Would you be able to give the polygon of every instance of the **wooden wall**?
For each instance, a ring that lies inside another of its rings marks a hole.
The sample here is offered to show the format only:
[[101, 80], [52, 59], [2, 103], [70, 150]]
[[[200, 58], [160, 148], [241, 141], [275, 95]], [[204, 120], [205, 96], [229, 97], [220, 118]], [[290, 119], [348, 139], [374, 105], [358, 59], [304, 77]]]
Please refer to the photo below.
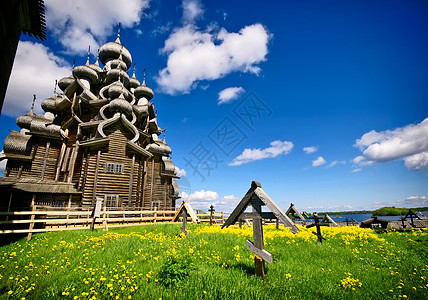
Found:
[[[100, 154], [96, 191], [96, 197], [100, 197], [104, 199], [107, 194], [119, 196], [118, 206], [128, 207], [129, 188], [132, 162], [132, 157], [127, 156], [125, 147], [129, 138], [116, 127], [119, 125], [112, 125], [109, 129], [109, 134], [110, 141], [108, 149]], [[85, 206], [92, 206], [94, 186], [95, 182], [96, 172], [97, 154], [98, 150], [94, 149], [87, 154], [87, 158], [82, 159], [83, 164], [87, 163], [87, 172], [84, 167], [82, 174], [84, 183], [82, 204]], [[137, 206], [137, 194], [138, 174], [142, 164], [141, 160], [135, 159], [132, 186], [131, 206]], [[115, 173], [107, 172], [107, 162], [123, 164], [123, 168], [122, 173]]]

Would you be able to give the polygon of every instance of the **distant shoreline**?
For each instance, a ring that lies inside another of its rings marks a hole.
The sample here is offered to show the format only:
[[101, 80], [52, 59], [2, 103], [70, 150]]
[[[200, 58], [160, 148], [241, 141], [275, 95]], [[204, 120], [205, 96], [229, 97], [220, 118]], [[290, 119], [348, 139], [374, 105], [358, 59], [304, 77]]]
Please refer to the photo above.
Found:
[[[320, 212], [319, 214], [337, 215], [350, 214], [371, 214], [377, 216], [395, 216], [406, 215], [409, 210], [409, 208], [383, 207], [376, 210], [372, 210], [350, 211], [328, 212]], [[412, 212], [416, 213], [420, 211], [428, 211], [428, 207], [418, 207], [416, 208], [410, 208]]]

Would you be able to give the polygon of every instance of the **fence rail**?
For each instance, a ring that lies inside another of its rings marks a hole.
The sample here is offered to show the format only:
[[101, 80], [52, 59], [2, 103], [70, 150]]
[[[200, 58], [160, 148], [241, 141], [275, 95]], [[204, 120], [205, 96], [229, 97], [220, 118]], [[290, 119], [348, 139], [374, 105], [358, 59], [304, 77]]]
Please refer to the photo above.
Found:
[[[93, 222], [93, 227], [106, 229], [114, 227], [121, 227], [143, 225], [161, 223], [170, 223], [176, 212], [175, 210], [141, 210], [105, 210], [101, 211], [100, 217], [94, 219], [92, 210], [70, 209], [71, 208], [48, 210], [44, 207], [40, 207], [34, 206], [32, 211], [24, 211], [0, 212], [0, 234], [28, 233], [27, 240], [30, 240], [33, 233], [68, 230], [90, 229]], [[212, 214], [213, 223], [224, 223], [225, 219], [224, 212]], [[210, 222], [210, 214], [201, 213], [197, 215], [201, 222]], [[26, 223], [29, 227], [24, 227]]]

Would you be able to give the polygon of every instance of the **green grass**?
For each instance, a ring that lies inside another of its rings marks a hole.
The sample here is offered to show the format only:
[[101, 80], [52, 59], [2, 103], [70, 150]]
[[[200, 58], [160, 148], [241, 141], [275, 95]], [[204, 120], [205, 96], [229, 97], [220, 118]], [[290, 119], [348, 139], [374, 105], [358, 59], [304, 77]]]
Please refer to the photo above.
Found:
[[428, 299], [428, 231], [388, 232], [376, 233], [368, 229], [352, 228], [321, 228], [327, 240], [320, 247], [310, 230], [303, 229], [295, 236], [282, 226], [278, 231], [273, 226], [265, 227], [265, 248], [273, 254], [273, 265], [266, 264], [267, 275], [264, 281], [255, 276], [253, 256], [245, 247], [246, 238], [252, 240], [251, 228], [231, 228], [222, 230], [217, 226], [189, 225], [190, 233], [186, 238], [180, 235], [179, 225], [157, 225], [111, 229], [107, 232], [101, 231], [72, 231], [37, 234], [28, 243], [25, 239], [0, 247], [0, 299], [129, 299], [351, 299]]

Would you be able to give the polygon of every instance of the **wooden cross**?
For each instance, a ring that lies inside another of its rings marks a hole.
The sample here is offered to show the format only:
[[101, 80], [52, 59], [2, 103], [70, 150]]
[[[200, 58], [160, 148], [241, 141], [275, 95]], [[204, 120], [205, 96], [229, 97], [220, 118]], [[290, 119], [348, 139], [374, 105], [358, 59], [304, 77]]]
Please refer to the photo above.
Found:
[[323, 217], [317, 216], [319, 215], [315, 212], [314, 212], [312, 217], [310, 217], [310, 219], [314, 219], [314, 223], [306, 226], [306, 228], [310, 228], [316, 226], [317, 232], [311, 232], [318, 237], [318, 244], [322, 246], [322, 240], [326, 240], [327, 239], [322, 236], [321, 230], [321, 226], [330, 226], [330, 224], [333, 224], [333, 226], [338, 226], [336, 222], [329, 216], [327, 214]]
[[[223, 225], [222, 228], [227, 227], [243, 220], [252, 219], [253, 221], [253, 235], [254, 243], [248, 240], [246, 244], [248, 250], [254, 253], [255, 269], [255, 274], [265, 280], [265, 261], [271, 264], [273, 261], [272, 254], [265, 250], [264, 249], [262, 219], [279, 219], [287, 226], [291, 227], [292, 232], [295, 233], [299, 230], [295, 225], [281, 210], [263, 190], [259, 182], [253, 181], [250, 188], [246, 194], [238, 204], [229, 217]], [[262, 206], [267, 206], [272, 212], [262, 212]], [[252, 212], [245, 212], [246, 208], [250, 205], [252, 206]]]
[[213, 214], [215, 210], [213, 205], [211, 205], [209, 210], [210, 214], [210, 226], [212, 225], [213, 221]]

